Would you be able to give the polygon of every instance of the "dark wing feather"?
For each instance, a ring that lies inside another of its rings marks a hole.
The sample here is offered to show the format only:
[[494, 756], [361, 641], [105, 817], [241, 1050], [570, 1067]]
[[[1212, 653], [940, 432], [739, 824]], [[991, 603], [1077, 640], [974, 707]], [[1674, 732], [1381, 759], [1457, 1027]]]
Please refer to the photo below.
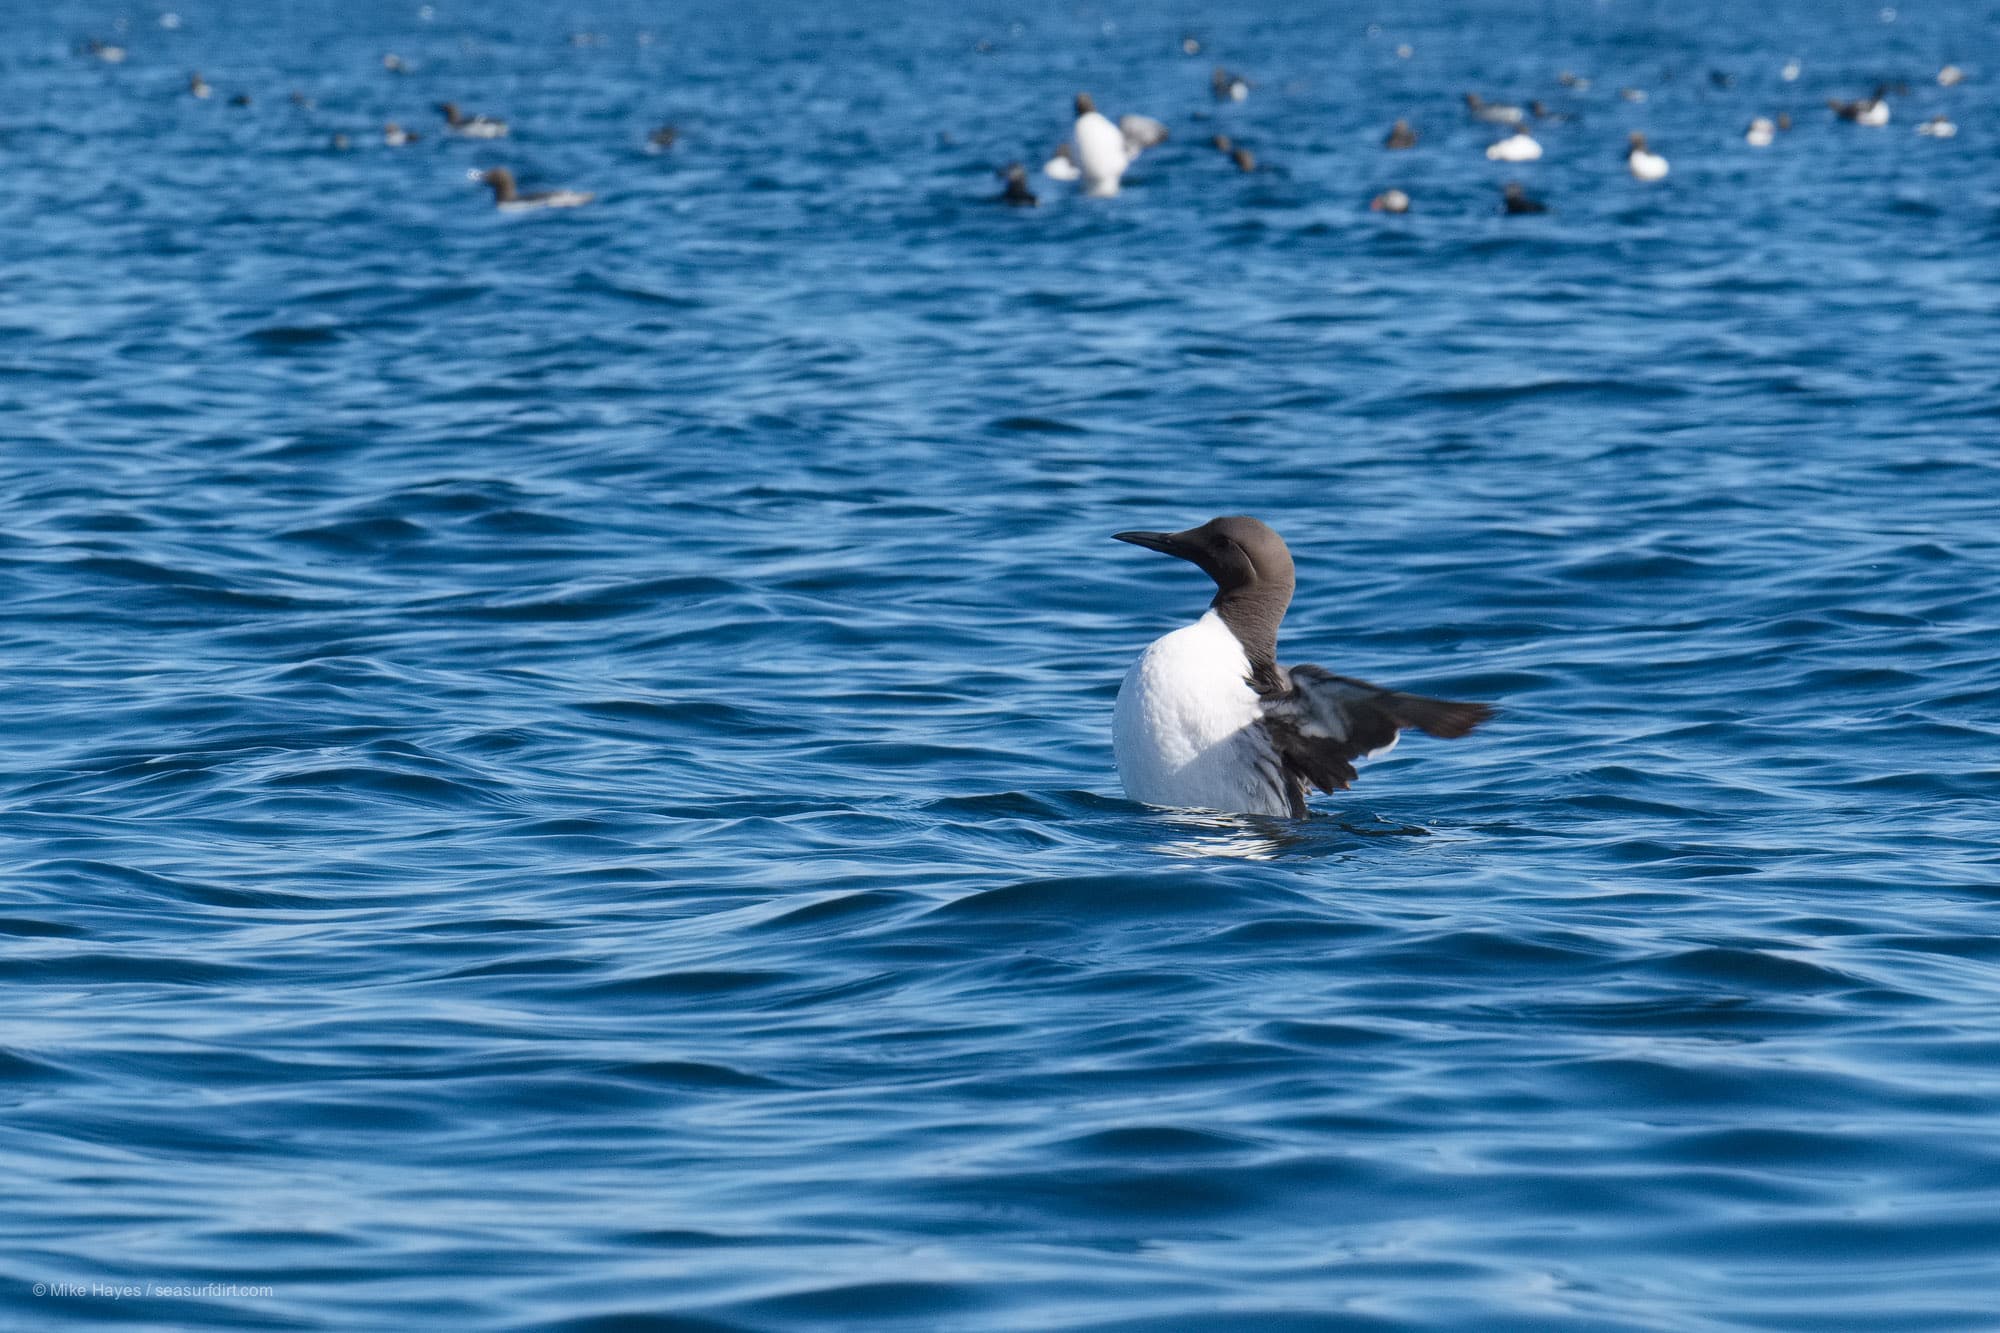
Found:
[[1275, 688], [1264, 692], [1264, 721], [1278, 749], [1287, 779], [1288, 801], [1295, 817], [1304, 815], [1307, 787], [1329, 792], [1346, 789], [1358, 776], [1353, 762], [1393, 745], [1402, 729], [1410, 726], [1441, 739], [1463, 736], [1492, 715], [1492, 709], [1484, 704], [1446, 701], [1390, 690], [1306, 664], [1288, 668]]

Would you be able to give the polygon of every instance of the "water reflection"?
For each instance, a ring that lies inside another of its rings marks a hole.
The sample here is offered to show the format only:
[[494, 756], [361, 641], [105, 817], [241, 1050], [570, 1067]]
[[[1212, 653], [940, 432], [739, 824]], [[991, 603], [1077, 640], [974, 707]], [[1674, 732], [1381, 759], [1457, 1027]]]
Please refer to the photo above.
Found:
[[1260, 861], [1345, 854], [1354, 850], [1358, 839], [1401, 836], [1428, 837], [1431, 831], [1418, 826], [1385, 821], [1365, 812], [1335, 815], [1317, 811], [1302, 820], [1266, 816], [1189, 811], [1155, 812], [1157, 823], [1174, 836], [1150, 845], [1150, 850], [1163, 855], [1189, 859], [1223, 858]]

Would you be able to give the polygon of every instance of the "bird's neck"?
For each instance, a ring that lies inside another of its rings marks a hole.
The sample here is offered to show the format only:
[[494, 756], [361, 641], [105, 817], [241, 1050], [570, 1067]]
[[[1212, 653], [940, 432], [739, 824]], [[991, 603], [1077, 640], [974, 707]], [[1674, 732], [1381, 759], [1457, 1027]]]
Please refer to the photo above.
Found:
[[1282, 687], [1282, 675], [1276, 660], [1277, 631], [1290, 601], [1291, 588], [1249, 587], [1219, 593], [1210, 605], [1239, 642], [1251, 668], [1250, 683], [1262, 694]]

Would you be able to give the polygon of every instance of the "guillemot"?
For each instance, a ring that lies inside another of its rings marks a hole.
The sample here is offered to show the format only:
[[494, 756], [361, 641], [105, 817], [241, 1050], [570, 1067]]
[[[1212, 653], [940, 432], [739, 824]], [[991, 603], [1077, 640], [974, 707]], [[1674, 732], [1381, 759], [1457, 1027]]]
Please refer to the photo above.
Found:
[[1153, 642], [1125, 676], [1114, 709], [1114, 752], [1126, 795], [1148, 805], [1303, 818], [1308, 789], [1345, 790], [1357, 776], [1353, 760], [1387, 753], [1407, 726], [1444, 738], [1461, 737], [1492, 715], [1489, 705], [1441, 700], [1389, 690], [1311, 665], [1279, 666], [1276, 657], [1277, 631], [1294, 590], [1294, 567], [1286, 545], [1276, 532], [1254, 517], [1226, 515], [1182, 532], [1122, 532], [1115, 538], [1190, 561], [1216, 581], [1217, 594], [1202, 618]]
[[504, 121], [481, 114], [466, 117], [454, 102], [437, 103], [437, 108], [445, 117], [448, 129], [453, 133], [469, 138], [492, 139], [507, 137], [510, 128]]
[[[1124, 170], [1145, 150], [1167, 139], [1169, 130], [1162, 122], [1147, 116], [1126, 114], [1115, 125], [1097, 109], [1089, 92], [1077, 94], [1074, 101], [1076, 119], [1073, 129], [1077, 163], [1086, 194], [1102, 198], [1117, 195]], [[1063, 178], [1052, 169], [1053, 161], [1043, 169], [1054, 178]]]
[[1517, 125], [1510, 135], [1491, 145], [1485, 151], [1489, 160], [1512, 162], [1523, 162], [1539, 160], [1543, 154], [1542, 146], [1532, 137], [1524, 126]]
[[1669, 164], [1664, 157], [1650, 150], [1645, 134], [1633, 131], [1629, 136], [1629, 145], [1626, 157], [1629, 172], [1634, 178], [1645, 181], [1661, 180], [1669, 174]]
[[1837, 99], [1827, 99], [1827, 104], [1834, 112], [1838, 118], [1864, 126], [1879, 127], [1887, 124], [1890, 118], [1890, 109], [1886, 99], [1890, 89], [1885, 85], [1879, 85], [1869, 97], [1852, 101], [1844, 101]]
[[565, 189], [522, 194], [511, 171], [504, 167], [471, 173], [471, 179], [487, 184], [493, 191], [496, 207], [502, 211], [523, 211], [532, 209], [581, 207], [595, 199], [594, 193]]
[[1486, 102], [1479, 94], [1468, 92], [1462, 96], [1469, 112], [1474, 118], [1487, 123], [1505, 126], [1519, 124], [1523, 119], [1522, 109], [1516, 105]]
[[1074, 102], [1076, 117], [1073, 133], [1081, 175], [1086, 194], [1103, 197], [1117, 194], [1122, 176], [1131, 160], [1122, 132], [1098, 111], [1089, 93], [1078, 93]]
[[997, 200], [1010, 206], [1023, 207], [1034, 207], [1039, 203], [1038, 198], [1031, 190], [1024, 165], [1017, 161], [1008, 164], [1000, 173], [1006, 181], [1005, 188]]

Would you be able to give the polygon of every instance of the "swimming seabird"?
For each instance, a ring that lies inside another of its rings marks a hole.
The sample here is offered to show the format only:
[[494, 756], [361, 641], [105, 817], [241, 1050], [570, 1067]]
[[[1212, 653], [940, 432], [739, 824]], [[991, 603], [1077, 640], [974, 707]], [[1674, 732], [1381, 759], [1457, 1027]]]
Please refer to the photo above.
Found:
[[383, 138], [386, 145], [393, 147], [399, 147], [420, 141], [421, 135], [405, 129], [395, 122], [387, 122], [383, 129]]
[[1073, 134], [1084, 192], [1092, 196], [1107, 197], [1118, 193], [1121, 178], [1133, 157], [1123, 132], [1097, 109], [1089, 93], [1078, 93], [1074, 102], [1076, 117]]
[[1547, 205], [1528, 196], [1519, 182], [1508, 182], [1503, 188], [1502, 212], [1509, 215], [1543, 214], [1548, 211]]
[[1418, 134], [1405, 119], [1398, 118], [1383, 143], [1384, 148], [1392, 150], [1404, 150], [1414, 148], [1418, 142]]
[[1038, 197], [1030, 190], [1025, 167], [1018, 161], [1009, 164], [1000, 174], [1006, 179], [1006, 187], [999, 197], [999, 201], [1012, 206], [1031, 207], [1038, 205]]
[[1054, 180], [1063, 181], [1074, 181], [1082, 174], [1076, 162], [1073, 149], [1067, 142], [1058, 145], [1053, 155], [1042, 167], [1043, 174]]
[[188, 87], [190, 94], [197, 99], [209, 99], [212, 95], [212, 88], [198, 71], [190, 74]]
[[1869, 97], [1852, 101], [1828, 99], [1827, 104], [1835, 113], [1838, 118], [1864, 126], [1879, 127], [1887, 124], [1890, 118], [1890, 109], [1886, 99], [1889, 89], [1885, 85], [1877, 87]]
[[1939, 114], [1919, 124], [1916, 128], [1917, 133], [1926, 137], [1947, 138], [1955, 136], [1958, 127], [1945, 115]]
[[651, 153], [662, 152], [674, 146], [678, 139], [678, 128], [671, 124], [663, 124], [650, 132], [647, 141], [647, 151]]
[[1189, 560], [1214, 579], [1218, 592], [1199, 620], [1153, 641], [1123, 679], [1114, 710], [1114, 748], [1118, 772], [1128, 797], [1150, 805], [1303, 818], [1307, 792], [1344, 790], [1357, 777], [1354, 760], [1387, 753], [1407, 726], [1447, 739], [1462, 736], [1492, 715], [1488, 705], [1446, 701], [1388, 690], [1311, 665], [1280, 666], [1276, 657], [1277, 630], [1294, 591], [1294, 565], [1278, 533], [1255, 518], [1230, 515], [1182, 532], [1122, 532], [1116, 539]]
[[470, 138], [495, 139], [508, 136], [509, 128], [506, 122], [482, 114], [469, 117], [463, 115], [457, 105], [452, 102], [437, 103], [437, 109], [445, 116], [448, 127], [452, 132]]
[[1246, 100], [1250, 89], [1250, 83], [1241, 76], [1232, 73], [1220, 65], [1212, 70], [1211, 83], [1212, 94], [1216, 100], [1240, 102]]
[[522, 211], [531, 209], [579, 207], [592, 201], [596, 197], [593, 193], [564, 189], [523, 194], [518, 191], [514, 176], [509, 169], [501, 167], [474, 174], [473, 178], [490, 186], [493, 190], [496, 207], [503, 211]]
[[1370, 202], [1369, 208], [1373, 211], [1401, 214], [1410, 211], [1410, 197], [1401, 189], [1391, 188], [1376, 195]]
[[1964, 71], [1958, 66], [1954, 64], [1946, 64], [1939, 71], [1936, 77], [1936, 81], [1940, 86], [1947, 87], [1955, 86], [1964, 80]]
[[1773, 121], [1766, 117], [1757, 116], [1749, 124], [1745, 133], [1745, 140], [1751, 147], [1767, 147], [1772, 143], [1775, 135], [1776, 127]]
[[1543, 154], [1542, 146], [1521, 126], [1516, 126], [1512, 134], [1486, 148], [1486, 156], [1491, 160], [1513, 162], [1539, 161]]
[[1666, 159], [1648, 148], [1644, 133], [1634, 132], [1629, 135], [1629, 147], [1626, 159], [1629, 171], [1637, 180], [1650, 181], [1662, 179], [1669, 173], [1669, 165]]
[[1258, 167], [1253, 153], [1247, 148], [1238, 145], [1232, 149], [1230, 156], [1233, 162], [1241, 173], [1253, 173]]
[[83, 53], [94, 57], [105, 63], [115, 64], [124, 62], [127, 57], [127, 51], [124, 47], [93, 38], [84, 43]]
[[1522, 107], [1514, 105], [1487, 102], [1476, 93], [1468, 92], [1462, 95], [1469, 112], [1474, 118], [1484, 122], [1499, 125], [1518, 125], [1523, 119]]

